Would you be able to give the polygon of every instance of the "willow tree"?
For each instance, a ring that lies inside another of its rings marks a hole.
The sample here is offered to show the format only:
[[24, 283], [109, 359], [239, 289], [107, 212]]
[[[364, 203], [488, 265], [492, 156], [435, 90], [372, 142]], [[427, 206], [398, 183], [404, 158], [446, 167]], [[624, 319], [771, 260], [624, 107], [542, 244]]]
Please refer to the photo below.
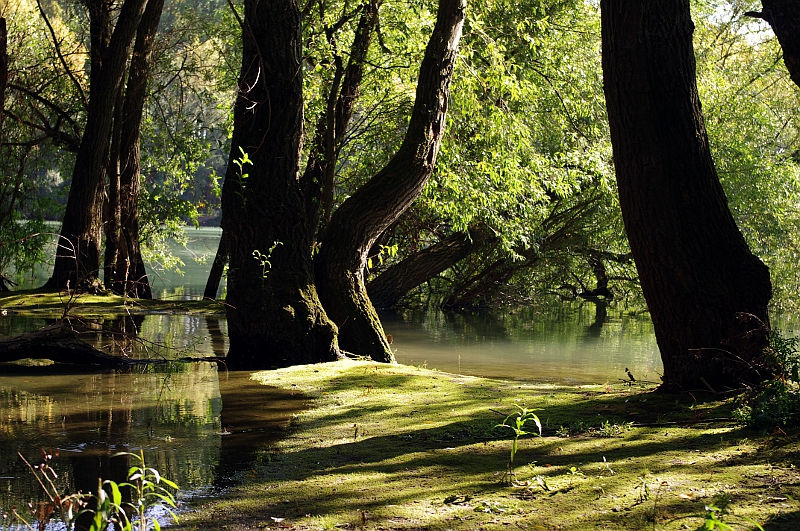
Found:
[[323, 238], [321, 250], [315, 262], [316, 276], [323, 305], [340, 328], [342, 347], [380, 361], [392, 361], [393, 356], [377, 314], [368, 296], [364, 280], [369, 251], [378, 238], [414, 201], [433, 172], [439, 148], [445, 129], [445, 120], [450, 96], [449, 88], [465, 15], [466, 0], [440, 0], [436, 23], [420, 67], [414, 107], [403, 143], [387, 165], [365, 184], [357, 189], [334, 213]]
[[242, 63], [238, 95], [234, 109], [234, 129], [231, 151], [222, 198], [223, 213], [222, 226], [226, 234], [229, 257], [227, 312], [230, 342], [228, 364], [237, 367], [267, 367], [335, 360], [339, 355], [335, 327], [327, 317], [318, 299], [313, 280], [309, 240], [298, 176], [303, 137], [302, 50], [300, 13], [295, 0], [262, 2], [246, 0], [244, 6]]
[[794, 83], [800, 86], [800, 4], [795, 0], [762, 0], [762, 12], [748, 12], [747, 15], [762, 19], [769, 23], [777, 37], [784, 53], [784, 62]]
[[[347, 327], [348, 348], [387, 362], [393, 359], [377, 318], [367, 320], [364, 328], [359, 329], [364, 313], [375, 315], [359, 276], [366, 263], [366, 252], [379, 234], [409, 206], [432, 171], [444, 125], [450, 76], [465, 12], [465, 0], [441, 0], [436, 24], [420, 68], [416, 102], [403, 146], [384, 170], [367, 183], [330, 218], [317, 261], [316, 276], [312, 273], [311, 251], [316, 219], [327, 217], [325, 203], [320, 214], [310, 208], [309, 194], [325, 198], [326, 170], [337, 148], [335, 136], [345, 129], [353, 108], [346, 91], [331, 91], [332, 129], [318, 135], [315, 144], [325, 146], [325, 153], [316, 152], [315, 159], [324, 163], [311, 179], [300, 179], [299, 168], [304, 131], [302, 82], [301, 15], [295, 1], [266, 2], [246, 1], [243, 21], [243, 59], [234, 114], [234, 134], [223, 194], [223, 238], [229, 258], [227, 310], [230, 340], [228, 364], [238, 367], [269, 367], [336, 359], [340, 354], [337, 341], [337, 328], [326, 314], [329, 306], [336, 315], [336, 323]], [[371, 10], [365, 10], [361, 28], [372, 32]], [[343, 70], [340, 86], [354, 88]], [[325, 299], [317, 297], [317, 285], [324, 286]], [[355, 40], [368, 46], [369, 39]], [[325, 136], [335, 142], [326, 145]]]
[[731, 214], [712, 159], [696, 85], [696, 73], [689, 0], [652, 0], [647, 2], [601, 1], [604, 81], [621, 209], [628, 237], [664, 364], [664, 388], [683, 389], [705, 386], [717, 390], [738, 385], [741, 378], [750, 378], [759, 353], [758, 335], [742, 336], [748, 327], [744, 321], [767, 322], [767, 306], [772, 294], [768, 268], [750, 251]]
[[103, 196], [107, 171], [114, 112], [122, 85], [130, 50], [146, 5], [146, 0], [125, 0], [113, 26], [111, 4], [101, 0], [86, 0], [85, 4], [90, 15], [91, 55], [90, 90], [87, 112], [86, 124], [76, 158], [69, 195], [63, 220], [56, 259], [52, 276], [47, 283], [49, 287], [62, 289], [66, 287], [79, 288], [79, 284], [90, 284], [98, 277], [101, 264], [100, 251], [102, 236], [102, 218]]

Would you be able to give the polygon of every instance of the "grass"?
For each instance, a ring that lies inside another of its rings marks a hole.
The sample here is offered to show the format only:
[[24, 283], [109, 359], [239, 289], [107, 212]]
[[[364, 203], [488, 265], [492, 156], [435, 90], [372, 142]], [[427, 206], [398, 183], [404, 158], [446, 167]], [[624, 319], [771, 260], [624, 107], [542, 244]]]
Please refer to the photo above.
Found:
[[225, 315], [225, 308], [222, 302], [204, 300], [200, 301], [147, 299], [132, 299], [110, 294], [104, 295], [82, 294], [73, 298], [65, 291], [38, 290], [23, 290], [0, 294], [0, 310], [23, 315], [61, 315], [66, 307], [70, 306], [69, 315], [77, 317], [95, 317], [115, 314], [184, 313], [194, 315]]
[[[737, 530], [755, 528], [754, 521], [768, 530], [797, 530], [800, 524], [800, 473], [797, 435], [770, 436], [741, 428], [731, 422], [729, 402], [696, 402], [690, 394], [678, 397], [654, 393], [652, 386], [607, 385], [562, 387], [452, 375], [413, 367], [349, 361], [255, 373], [254, 377], [264, 384], [291, 389], [308, 397], [310, 408], [296, 417], [285, 439], [266, 450], [241, 485], [214, 499], [195, 500], [193, 510], [182, 516], [180, 529], [377, 529], [458, 529], [673, 530], [702, 528], [709, 520], [707, 507], [721, 508], [713, 517]], [[510, 485], [503, 481], [514, 434], [494, 427], [521, 407], [535, 411], [543, 425], [543, 437], [520, 438], [514, 462], [516, 480]], [[584, 426], [572, 432], [564, 426]]]

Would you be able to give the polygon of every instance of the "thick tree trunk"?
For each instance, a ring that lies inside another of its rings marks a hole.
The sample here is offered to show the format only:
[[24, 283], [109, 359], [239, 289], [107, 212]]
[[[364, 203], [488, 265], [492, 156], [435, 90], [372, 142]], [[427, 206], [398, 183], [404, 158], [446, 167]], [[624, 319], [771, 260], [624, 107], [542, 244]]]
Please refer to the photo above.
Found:
[[[246, 0], [243, 34], [243, 61], [234, 113], [234, 131], [230, 158], [222, 195], [223, 213], [222, 223], [230, 258], [227, 305], [230, 345], [227, 364], [237, 368], [265, 368], [333, 360], [339, 357], [336, 328], [327, 317], [317, 297], [311, 269], [310, 244], [298, 176], [303, 133], [302, 62], [300, 14], [295, 0], [276, 0], [268, 2]], [[252, 163], [245, 162], [242, 153], [246, 153]]]
[[315, 264], [316, 278], [321, 300], [331, 318], [340, 328], [340, 343], [344, 349], [382, 361], [390, 362], [394, 359], [379, 319], [367, 295], [363, 275], [369, 251], [375, 241], [416, 199], [433, 171], [444, 128], [449, 95], [449, 86], [466, 9], [465, 0], [440, 0], [436, 24], [421, 65], [414, 108], [403, 144], [387, 166], [345, 201], [332, 217]]
[[768, 269], [750, 251], [731, 214], [712, 161], [695, 81], [695, 68], [689, 0], [653, 0], [646, 2], [601, 0], [604, 82], [622, 214], [643, 290], [652, 318], [664, 366], [663, 382], [666, 389], [699, 388], [703, 381], [717, 390], [737, 386], [740, 379], [752, 376], [748, 364], [757, 362], [759, 347], [732, 349], [722, 343], [741, 332], [736, 319], [737, 311], [753, 314], [766, 323], [771, 287]]
[[123, 111], [124, 87], [121, 83], [118, 89], [118, 95], [115, 103], [109, 159], [107, 169], [108, 182], [107, 189], [104, 199], [104, 227], [105, 243], [104, 268], [104, 283], [110, 288], [115, 277], [115, 270], [118, 253], [120, 234], [120, 169], [121, 127]]
[[467, 256], [479, 245], [485, 235], [478, 229], [469, 233], [457, 232], [389, 267], [373, 280], [367, 284], [367, 290], [374, 307], [378, 309], [389, 309], [396, 305], [400, 299], [413, 289], [450, 268]]
[[139, 235], [139, 217], [138, 204], [140, 189], [140, 133], [151, 63], [151, 57], [156, 35], [165, 0], [149, 0], [140, 22], [131, 58], [128, 78], [123, 106], [120, 136], [119, 249], [116, 258], [115, 274], [112, 288], [114, 292], [136, 298], [153, 298], [140, 248]]
[[783, 51], [785, 64], [794, 83], [800, 86], [800, 3], [796, 0], [762, 0], [762, 13], [748, 12], [747, 15], [761, 18], [769, 23], [777, 37]]
[[100, 245], [102, 229], [102, 194], [108, 161], [109, 145], [113, 116], [113, 111], [119, 85], [122, 81], [130, 47], [147, 0], [126, 0], [121, 9], [116, 26], [99, 64], [95, 61], [96, 54], [92, 52], [92, 65], [90, 98], [85, 129], [77, 156], [62, 226], [53, 274], [48, 283], [49, 287], [63, 289], [69, 283], [71, 287], [78, 288], [98, 277], [100, 265]]

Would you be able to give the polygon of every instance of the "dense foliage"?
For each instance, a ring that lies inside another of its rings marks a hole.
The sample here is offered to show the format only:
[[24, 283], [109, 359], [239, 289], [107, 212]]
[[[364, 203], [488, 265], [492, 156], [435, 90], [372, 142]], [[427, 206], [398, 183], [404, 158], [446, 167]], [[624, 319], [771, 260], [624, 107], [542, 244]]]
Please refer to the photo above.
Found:
[[[639, 299], [636, 278], [618, 210], [600, 70], [599, 5], [589, 0], [500, 1], [470, 5], [460, 56], [454, 76], [447, 131], [434, 175], [416, 204], [386, 233], [374, 250], [370, 278], [455, 233], [492, 235], [459, 263], [412, 291], [406, 302], [478, 306], [525, 302], [549, 293], [565, 298]], [[765, 23], [743, 15], [758, 2], [699, 0], [693, 3], [700, 91], [716, 163], [735, 216], [751, 247], [771, 268], [778, 307], [790, 306], [800, 281], [794, 265], [799, 221], [796, 206], [800, 191], [798, 160], [797, 92], [782, 65], [780, 48]], [[147, 256], [156, 264], [178, 266], [168, 251], [167, 238], [184, 239], [183, 225], [219, 222], [219, 175], [224, 174], [240, 49], [237, 14], [221, 2], [167, 2], [162, 20], [142, 134], [142, 237]], [[85, 116], [88, 28], [81, 4], [44, 2], [42, 12], [29, 0], [6, 4], [12, 61], [4, 124], [0, 216], [0, 271], [26, 268], [40, 260], [44, 240], [25, 237], [43, 231], [42, 220], [59, 218], [69, 169]], [[359, 100], [336, 161], [334, 205], [339, 205], [385, 163], [402, 140], [413, 99], [417, 68], [436, 14], [432, 1], [381, 2], [376, 41], [369, 49]], [[343, 2], [311, 2], [303, 13], [306, 155], [319, 121], [324, 118], [339, 66], [347, 64], [358, 18], [356, 6]]]

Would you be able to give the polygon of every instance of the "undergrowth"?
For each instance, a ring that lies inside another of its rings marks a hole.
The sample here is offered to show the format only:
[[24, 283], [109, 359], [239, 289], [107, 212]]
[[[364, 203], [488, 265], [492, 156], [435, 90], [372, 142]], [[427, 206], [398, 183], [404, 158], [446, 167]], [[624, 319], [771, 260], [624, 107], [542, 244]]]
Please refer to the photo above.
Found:
[[769, 344], [765, 350], [765, 358], [775, 373], [774, 377], [761, 383], [738, 399], [734, 413], [735, 418], [745, 425], [767, 431], [778, 429], [783, 430], [789, 426], [796, 426], [800, 420], [800, 357], [797, 337], [785, 337], [777, 331], [771, 331]]

